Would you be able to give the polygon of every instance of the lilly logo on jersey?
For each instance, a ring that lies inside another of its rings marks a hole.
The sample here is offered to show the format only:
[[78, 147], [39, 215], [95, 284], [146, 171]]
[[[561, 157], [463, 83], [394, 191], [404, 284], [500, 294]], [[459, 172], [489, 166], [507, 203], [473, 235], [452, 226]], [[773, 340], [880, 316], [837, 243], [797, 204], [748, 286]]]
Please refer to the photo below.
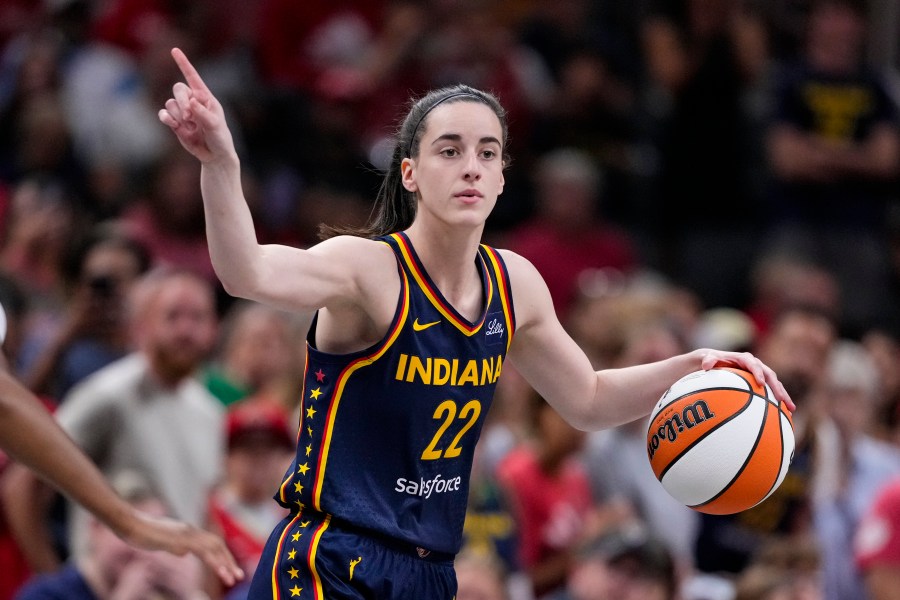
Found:
[[684, 408], [681, 413], [675, 412], [663, 422], [648, 440], [648, 454], [651, 459], [664, 441], [673, 442], [677, 440], [679, 434], [715, 417], [715, 415], [704, 400], [700, 399]]
[[502, 311], [496, 311], [487, 315], [485, 323], [485, 335], [486, 343], [491, 346], [504, 343], [506, 329], [505, 324], [505, 318]]
[[486, 336], [498, 335], [502, 335], [505, 331], [504, 326], [499, 320], [500, 319], [495, 318], [488, 322], [486, 332]]

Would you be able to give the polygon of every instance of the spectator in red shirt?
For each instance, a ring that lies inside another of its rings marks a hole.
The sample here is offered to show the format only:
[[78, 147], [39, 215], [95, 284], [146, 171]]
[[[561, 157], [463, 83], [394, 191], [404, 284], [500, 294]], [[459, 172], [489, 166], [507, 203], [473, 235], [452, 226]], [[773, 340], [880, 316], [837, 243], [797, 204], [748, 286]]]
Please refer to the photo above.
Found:
[[513, 510], [519, 534], [518, 549], [519, 562], [529, 577], [536, 597], [558, 590], [563, 587], [575, 547], [580, 542], [593, 511], [593, 498], [585, 467], [577, 457], [585, 439], [585, 434], [570, 425], [541, 397], [534, 392], [530, 406], [534, 436], [509, 452], [499, 464], [496, 474]]
[[855, 534], [854, 547], [857, 567], [863, 575], [867, 592], [872, 600], [893, 600], [900, 599], [900, 477], [883, 486]]
[[536, 173], [536, 201], [535, 214], [511, 232], [507, 243], [510, 248], [528, 258], [535, 266], [547, 282], [558, 314], [565, 315], [576, 296], [579, 275], [589, 269], [610, 268], [625, 272], [633, 270], [637, 263], [635, 243], [626, 232], [605, 221], [598, 215], [603, 185], [602, 173], [586, 154], [574, 149], [558, 149], [547, 154], [539, 160]]

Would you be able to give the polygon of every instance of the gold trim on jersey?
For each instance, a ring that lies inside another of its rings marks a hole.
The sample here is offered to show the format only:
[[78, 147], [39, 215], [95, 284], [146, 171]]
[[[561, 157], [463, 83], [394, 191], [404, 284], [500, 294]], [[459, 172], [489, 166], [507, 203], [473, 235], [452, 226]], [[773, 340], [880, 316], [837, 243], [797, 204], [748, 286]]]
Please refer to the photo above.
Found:
[[435, 308], [460, 331], [467, 336], [472, 336], [482, 328], [487, 314], [487, 309], [490, 305], [493, 298], [493, 281], [488, 272], [487, 265], [479, 252], [478, 258], [481, 262], [487, 289], [486, 300], [484, 305], [485, 309], [480, 316], [478, 322], [472, 325], [468, 324], [455, 314], [456, 310], [451, 308], [441, 300], [440, 295], [428, 282], [426, 276], [413, 256], [413, 250], [407, 238], [397, 232], [390, 236], [395, 240], [406, 265], [421, 290]]

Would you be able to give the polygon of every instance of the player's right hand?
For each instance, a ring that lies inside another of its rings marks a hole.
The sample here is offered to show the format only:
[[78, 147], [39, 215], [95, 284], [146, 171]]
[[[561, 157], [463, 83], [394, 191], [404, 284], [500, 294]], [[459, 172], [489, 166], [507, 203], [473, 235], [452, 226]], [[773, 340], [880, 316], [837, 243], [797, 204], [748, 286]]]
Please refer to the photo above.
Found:
[[173, 48], [171, 54], [186, 80], [173, 85], [173, 97], [166, 101], [165, 106], [158, 114], [160, 121], [172, 129], [182, 146], [202, 162], [207, 163], [232, 157], [235, 153], [233, 139], [227, 126], [222, 106], [204, 83], [199, 74], [183, 52], [177, 48]]

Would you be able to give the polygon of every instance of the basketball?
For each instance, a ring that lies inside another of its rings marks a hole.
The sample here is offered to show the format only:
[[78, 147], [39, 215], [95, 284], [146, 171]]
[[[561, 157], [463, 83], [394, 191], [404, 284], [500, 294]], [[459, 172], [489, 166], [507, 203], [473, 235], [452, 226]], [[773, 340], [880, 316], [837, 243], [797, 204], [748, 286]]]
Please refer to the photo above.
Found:
[[647, 434], [648, 457], [654, 474], [671, 496], [692, 509], [709, 514], [732, 514], [751, 508], [766, 499], [782, 482], [792, 461], [795, 443], [790, 411], [776, 400], [770, 388], [757, 382], [751, 373], [737, 368], [718, 367], [707, 371], [697, 371], [678, 380], [662, 396], [650, 416]]

